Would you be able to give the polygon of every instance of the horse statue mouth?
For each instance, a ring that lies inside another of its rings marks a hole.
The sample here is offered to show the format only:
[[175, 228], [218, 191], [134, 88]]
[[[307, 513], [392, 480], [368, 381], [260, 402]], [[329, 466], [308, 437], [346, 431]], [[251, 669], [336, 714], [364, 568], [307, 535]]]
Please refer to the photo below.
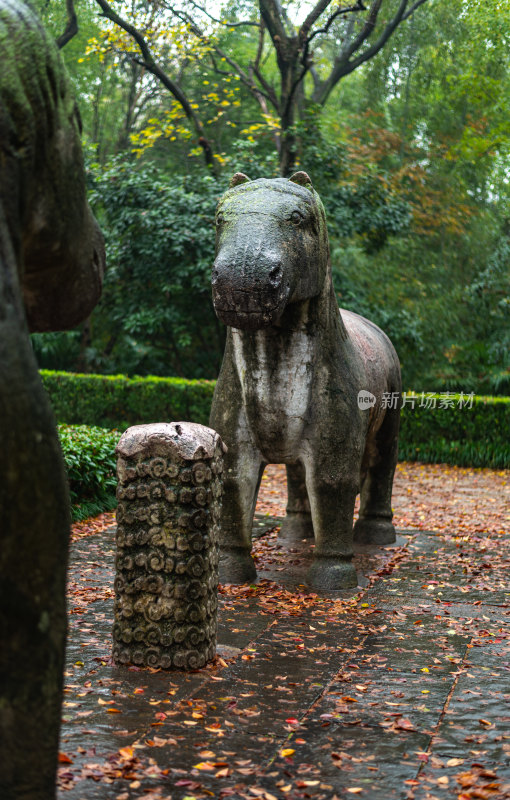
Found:
[[277, 305], [268, 309], [253, 311], [246, 311], [238, 309], [215, 307], [216, 315], [226, 326], [242, 330], [251, 331], [255, 331], [269, 327], [277, 322], [283, 313], [284, 307]]
[[213, 289], [213, 299], [215, 311], [218, 317], [226, 326], [248, 331], [254, 331], [269, 327], [278, 322], [284, 311], [288, 298], [288, 291], [281, 291], [277, 294], [253, 291], [249, 292], [240, 290], [231, 291], [226, 297], [223, 293], [220, 297]]

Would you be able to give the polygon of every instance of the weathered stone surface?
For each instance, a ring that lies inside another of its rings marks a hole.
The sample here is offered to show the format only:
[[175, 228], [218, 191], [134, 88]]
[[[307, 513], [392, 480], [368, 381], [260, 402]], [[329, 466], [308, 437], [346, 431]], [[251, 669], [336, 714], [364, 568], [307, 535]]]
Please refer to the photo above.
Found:
[[67, 480], [53, 413], [39, 377], [28, 334], [30, 330], [56, 330], [73, 326], [88, 316], [99, 297], [104, 266], [103, 239], [86, 201], [85, 180], [80, 141], [80, 121], [70, 83], [55, 45], [28, 4], [15, 0], [0, 0], [0, 441], [2, 456], [0, 467], [0, 727], [0, 796], [4, 799], [52, 800], [54, 789], [61, 710], [61, 692], [66, 630], [65, 586], [70, 518]]
[[117, 663], [169, 668], [197, 669], [214, 657], [216, 651], [219, 515], [222, 489], [223, 453], [225, 448], [218, 434], [204, 426], [184, 422], [143, 425], [129, 428], [121, 438], [116, 449], [118, 481], [117, 542], [115, 590], [115, 612], [113, 657]]
[[[356, 586], [357, 578], [353, 563], [353, 512], [356, 495], [361, 490], [360, 516], [354, 530], [357, 542], [386, 545], [396, 540], [392, 523], [391, 492], [397, 453], [401, 380], [398, 358], [386, 335], [370, 322], [351, 312], [339, 311], [332, 282], [325, 212], [307, 174], [301, 171], [290, 179], [250, 181], [244, 174], [236, 174], [217, 208], [217, 253], [212, 273], [213, 301], [217, 315], [228, 327], [226, 350], [213, 401], [210, 423], [228, 445], [222, 515], [220, 576], [223, 582], [241, 583], [255, 579], [256, 572], [251, 553], [252, 518], [263, 468], [268, 463], [286, 463], [289, 499], [282, 535], [286, 541], [315, 536], [314, 560], [308, 572], [308, 582], [317, 588], [329, 590]], [[357, 402], [360, 394], [374, 399], [368, 406]]]

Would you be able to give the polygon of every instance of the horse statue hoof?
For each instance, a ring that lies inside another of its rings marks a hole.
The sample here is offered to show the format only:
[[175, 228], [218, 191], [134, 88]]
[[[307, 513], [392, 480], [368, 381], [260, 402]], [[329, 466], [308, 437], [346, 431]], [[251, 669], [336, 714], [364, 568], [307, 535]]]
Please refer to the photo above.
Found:
[[358, 586], [358, 580], [356, 571], [351, 560], [341, 560], [337, 558], [316, 558], [309, 569], [307, 575], [307, 584], [316, 589], [325, 590], [337, 590], [354, 588]]
[[295, 543], [305, 539], [313, 539], [314, 533], [312, 519], [310, 513], [291, 513], [286, 515], [282, 522], [278, 538], [286, 543]]
[[252, 582], [256, 580], [257, 574], [254, 562], [250, 552], [244, 549], [223, 549], [220, 551], [219, 568], [219, 581], [223, 584], [242, 584]]
[[380, 545], [391, 544], [396, 541], [396, 534], [394, 526], [388, 519], [384, 519], [373, 517], [364, 517], [358, 519], [354, 526], [354, 542], [361, 544], [367, 544]]

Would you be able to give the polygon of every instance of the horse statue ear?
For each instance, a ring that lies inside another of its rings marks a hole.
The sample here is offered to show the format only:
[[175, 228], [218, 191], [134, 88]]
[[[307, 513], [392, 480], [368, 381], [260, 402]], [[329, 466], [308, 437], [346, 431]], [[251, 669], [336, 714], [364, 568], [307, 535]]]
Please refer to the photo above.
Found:
[[250, 181], [249, 177], [242, 173], [238, 172], [231, 178], [229, 185], [230, 190], [231, 189], [239, 185]]
[[303, 171], [299, 171], [292, 175], [289, 180], [303, 187], [313, 189], [312, 181], [307, 173]]

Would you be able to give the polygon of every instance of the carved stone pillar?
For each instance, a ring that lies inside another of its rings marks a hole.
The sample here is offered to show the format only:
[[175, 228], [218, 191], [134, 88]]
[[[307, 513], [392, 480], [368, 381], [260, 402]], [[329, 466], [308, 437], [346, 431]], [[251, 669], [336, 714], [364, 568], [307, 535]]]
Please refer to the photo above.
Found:
[[150, 424], [131, 427], [122, 436], [117, 446], [118, 499], [113, 658], [117, 663], [166, 668], [197, 669], [214, 657], [216, 651], [219, 513], [222, 490], [223, 453], [227, 450], [215, 431], [197, 424], [182, 422]]

